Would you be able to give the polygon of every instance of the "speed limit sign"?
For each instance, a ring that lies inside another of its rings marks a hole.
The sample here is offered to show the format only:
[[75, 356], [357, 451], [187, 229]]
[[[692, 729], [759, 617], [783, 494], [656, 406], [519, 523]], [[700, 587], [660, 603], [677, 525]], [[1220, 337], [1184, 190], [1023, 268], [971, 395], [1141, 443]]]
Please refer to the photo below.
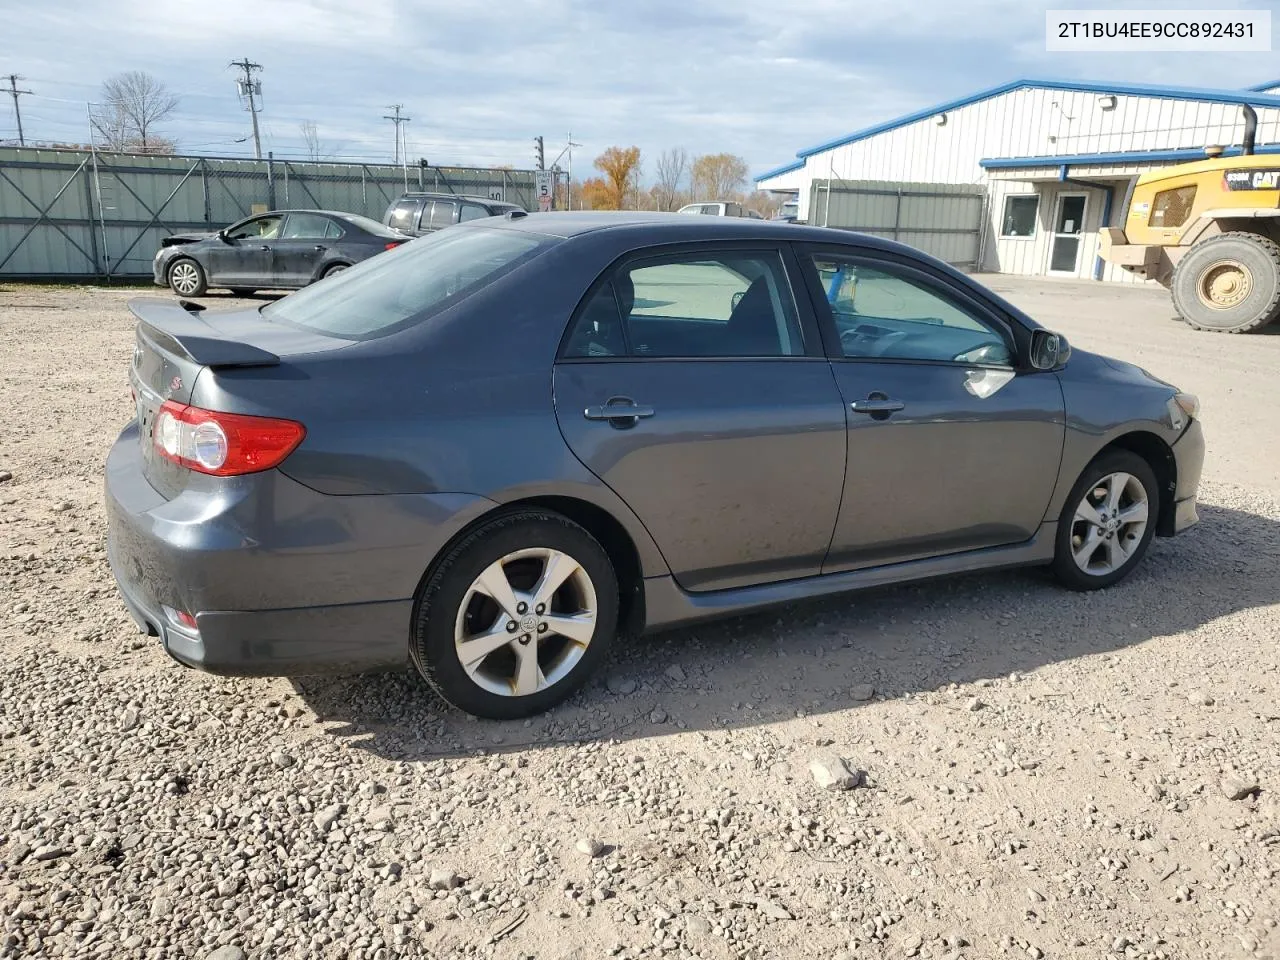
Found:
[[536, 171], [536, 189], [539, 206], [539, 210], [544, 212], [552, 210], [554, 186], [554, 171]]

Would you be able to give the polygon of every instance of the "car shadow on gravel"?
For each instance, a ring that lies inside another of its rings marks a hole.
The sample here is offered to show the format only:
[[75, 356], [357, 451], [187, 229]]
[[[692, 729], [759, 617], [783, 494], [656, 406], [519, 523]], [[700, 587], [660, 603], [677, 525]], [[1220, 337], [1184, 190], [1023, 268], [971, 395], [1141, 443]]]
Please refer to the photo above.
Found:
[[297, 678], [293, 685], [330, 735], [389, 760], [412, 760], [525, 750], [592, 741], [650, 738], [685, 731], [733, 729], [862, 708], [870, 686], [877, 701], [1031, 671], [1050, 664], [1114, 652], [1148, 640], [1194, 630], [1238, 611], [1280, 603], [1280, 522], [1252, 513], [1207, 504], [1200, 509], [1202, 523], [1174, 540], [1156, 540], [1145, 563], [1124, 585], [1087, 595], [1063, 590], [1038, 569], [982, 574], [849, 594], [649, 636], [619, 646], [606, 670], [562, 706], [527, 721], [478, 721], [448, 707], [411, 671], [338, 678]]

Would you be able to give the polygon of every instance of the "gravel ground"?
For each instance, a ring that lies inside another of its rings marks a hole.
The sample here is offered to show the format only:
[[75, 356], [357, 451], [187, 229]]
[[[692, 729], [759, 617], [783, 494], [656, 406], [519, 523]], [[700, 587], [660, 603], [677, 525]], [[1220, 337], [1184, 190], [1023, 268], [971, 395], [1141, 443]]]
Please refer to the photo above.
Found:
[[476, 722], [447, 710], [410, 674], [320, 680], [219, 679], [176, 666], [126, 618], [105, 565], [100, 470], [108, 446], [131, 413], [124, 375], [132, 344], [126, 292], [0, 286], [0, 825], [0, 956], [231, 960], [304, 957], [696, 958], [1280, 957], [1280, 503], [1280, 428], [1275, 417], [1280, 338], [1201, 335], [1172, 322], [1163, 291], [992, 278], [992, 283], [1078, 343], [1135, 360], [1202, 396], [1209, 441], [1201, 524], [1182, 538], [1156, 542], [1146, 565], [1124, 586], [1092, 596], [1061, 592], [1035, 571], [986, 575], [851, 596], [646, 639], [623, 651], [606, 676], [552, 714], [522, 723]]

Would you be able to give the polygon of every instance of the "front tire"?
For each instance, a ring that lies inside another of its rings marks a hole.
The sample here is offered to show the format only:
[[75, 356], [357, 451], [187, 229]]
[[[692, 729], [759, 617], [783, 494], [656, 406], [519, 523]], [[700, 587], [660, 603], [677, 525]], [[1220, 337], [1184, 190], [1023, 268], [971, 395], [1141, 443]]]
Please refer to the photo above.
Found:
[[195, 297], [203, 295], [207, 289], [207, 277], [202, 267], [195, 261], [187, 257], [182, 257], [175, 260], [168, 268], [166, 276], [171, 290], [180, 297]]
[[605, 548], [581, 526], [558, 514], [537, 510], [516, 510], [489, 519], [451, 548], [435, 567], [419, 592], [412, 628], [411, 657], [419, 672], [444, 700], [471, 715], [504, 721], [543, 712], [575, 692], [607, 657], [616, 636], [619, 600], [616, 575]]
[[1176, 266], [1171, 283], [1171, 295], [1178, 314], [1192, 327], [1207, 331], [1233, 333], [1251, 332], [1271, 322], [1280, 310], [1280, 245], [1262, 236], [1244, 232], [1228, 232], [1193, 245]]
[[1160, 504], [1160, 490], [1153, 470], [1145, 460], [1131, 451], [1115, 450], [1097, 458], [1086, 468], [1068, 496], [1059, 520], [1052, 569], [1060, 583], [1074, 590], [1087, 591], [1108, 587], [1126, 578], [1142, 560], [1155, 533]]

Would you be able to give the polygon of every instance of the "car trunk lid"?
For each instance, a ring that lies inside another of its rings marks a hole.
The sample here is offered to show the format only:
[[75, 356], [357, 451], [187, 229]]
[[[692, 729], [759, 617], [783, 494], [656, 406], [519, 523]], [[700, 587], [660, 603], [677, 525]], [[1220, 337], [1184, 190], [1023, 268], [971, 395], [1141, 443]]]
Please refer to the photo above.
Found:
[[149, 298], [131, 300], [128, 307], [138, 320], [134, 350], [129, 377], [135, 400], [144, 476], [158, 492], [170, 500], [186, 489], [193, 476], [192, 471], [165, 458], [156, 449], [153, 436], [155, 420], [165, 402], [189, 405], [198, 377], [229, 369], [277, 367], [293, 356], [336, 349], [350, 345], [348, 341], [265, 320], [255, 309], [208, 314], [202, 305], [184, 300], [173, 301]]

